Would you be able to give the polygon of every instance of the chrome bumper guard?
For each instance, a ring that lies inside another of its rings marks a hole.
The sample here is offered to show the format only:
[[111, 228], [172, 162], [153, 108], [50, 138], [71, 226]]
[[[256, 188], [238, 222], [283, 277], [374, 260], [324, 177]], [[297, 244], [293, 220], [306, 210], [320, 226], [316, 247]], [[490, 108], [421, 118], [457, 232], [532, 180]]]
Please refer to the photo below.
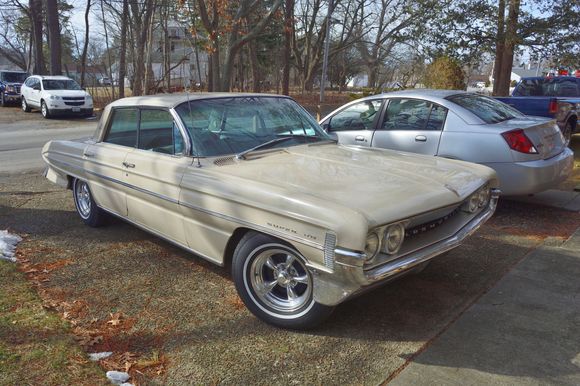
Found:
[[335, 267], [334, 272], [314, 271], [314, 297], [317, 302], [327, 305], [336, 305], [353, 296], [372, 288], [377, 285], [383, 284], [395, 278], [411, 271], [416, 267], [427, 261], [460, 245], [464, 239], [471, 235], [493, 215], [496, 209], [500, 192], [499, 189], [493, 189], [489, 205], [472, 219], [455, 234], [445, 239], [430, 245], [418, 251], [369, 270], [364, 270], [363, 267], [366, 257], [365, 253], [335, 248]]

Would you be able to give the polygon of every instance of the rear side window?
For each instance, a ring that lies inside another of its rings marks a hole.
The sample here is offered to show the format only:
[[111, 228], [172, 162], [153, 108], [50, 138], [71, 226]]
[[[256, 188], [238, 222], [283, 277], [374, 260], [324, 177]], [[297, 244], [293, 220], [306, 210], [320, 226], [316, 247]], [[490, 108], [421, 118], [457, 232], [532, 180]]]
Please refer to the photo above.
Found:
[[172, 115], [167, 110], [149, 109], [143, 109], [141, 112], [138, 148], [165, 154], [179, 154], [183, 153], [184, 144], [180, 132], [174, 122]]
[[135, 108], [125, 108], [121, 109], [113, 109], [109, 129], [104, 141], [104, 142], [131, 147], [135, 147], [137, 143], [138, 117], [138, 110]]
[[578, 84], [577, 80], [573, 78], [535, 78], [533, 79], [524, 79], [519, 83], [514, 92], [514, 96], [544, 96], [567, 97], [579, 96]]
[[487, 124], [497, 123], [523, 116], [523, 114], [504, 103], [488, 97], [472, 94], [457, 94], [447, 97], [446, 99], [466, 109], [478, 117]]
[[392, 99], [388, 105], [382, 127], [383, 130], [405, 130], [409, 131], [428, 130], [441, 130], [444, 125], [447, 112], [447, 109], [443, 107], [424, 100], [414, 99]]

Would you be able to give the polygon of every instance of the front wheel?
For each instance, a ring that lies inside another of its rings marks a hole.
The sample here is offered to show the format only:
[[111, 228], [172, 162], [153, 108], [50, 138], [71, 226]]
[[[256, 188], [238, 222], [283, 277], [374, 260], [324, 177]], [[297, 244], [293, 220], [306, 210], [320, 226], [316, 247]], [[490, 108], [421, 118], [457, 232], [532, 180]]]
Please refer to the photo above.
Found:
[[249, 310], [259, 318], [268, 323], [280, 327], [294, 329], [305, 329], [312, 328], [325, 320], [332, 312], [334, 308], [317, 303], [313, 297], [313, 279], [301, 255], [293, 248], [270, 236], [258, 233], [252, 232], [245, 235], [237, 246], [233, 256], [232, 273], [236, 288], [241, 298]]
[[51, 114], [45, 101], [41, 101], [41, 113], [43, 117], [47, 119], [51, 118]]
[[25, 96], [22, 96], [21, 103], [22, 110], [27, 113], [31, 111], [31, 109], [27, 103], [24, 97]]
[[75, 179], [73, 183], [73, 194], [75, 205], [77, 212], [85, 224], [86, 224], [92, 227], [97, 227], [102, 225], [105, 223], [107, 215], [102, 209], [97, 206], [93, 198], [88, 185], [85, 181]]

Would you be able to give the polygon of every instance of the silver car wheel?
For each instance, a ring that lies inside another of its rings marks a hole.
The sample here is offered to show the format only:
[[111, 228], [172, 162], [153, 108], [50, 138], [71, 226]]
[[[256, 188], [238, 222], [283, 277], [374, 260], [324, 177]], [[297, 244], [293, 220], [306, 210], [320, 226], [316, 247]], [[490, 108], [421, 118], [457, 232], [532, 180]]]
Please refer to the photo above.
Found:
[[252, 262], [249, 273], [251, 286], [253, 291], [266, 308], [267, 307], [278, 312], [287, 313], [295, 312], [311, 301], [312, 289], [313, 285], [311, 277], [305, 265], [298, 256], [286, 249], [269, 249], [260, 253]]
[[79, 214], [83, 219], [87, 219], [91, 213], [91, 198], [89, 189], [87, 183], [83, 181], [77, 180], [75, 184], [75, 198], [77, 209]]
[[45, 101], [41, 102], [41, 113], [44, 118], [48, 117], [49, 113], [48, 114], [48, 109], [45, 102], [43, 102]]

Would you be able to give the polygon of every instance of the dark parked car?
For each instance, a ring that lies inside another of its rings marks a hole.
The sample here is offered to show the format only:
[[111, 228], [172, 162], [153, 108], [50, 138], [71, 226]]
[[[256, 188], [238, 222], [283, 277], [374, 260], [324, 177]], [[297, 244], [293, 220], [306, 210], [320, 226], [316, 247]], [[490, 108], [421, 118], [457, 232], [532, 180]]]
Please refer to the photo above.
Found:
[[566, 138], [578, 130], [576, 109], [568, 108], [566, 113], [560, 112], [559, 103], [563, 101], [572, 105], [568, 107], [575, 107], [580, 101], [580, 78], [569, 76], [560, 76], [556, 77], [536, 77], [522, 78], [513, 91], [511, 97], [497, 97], [497, 99], [513, 107], [527, 115], [548, 117], [557, 119], [558, 125]]
[[0, 105], [5, 106], [10, 103], [20, 103], [20, 99], [21, 85], [29, 75], [25, 72], [19, 71], [0, 71]]

